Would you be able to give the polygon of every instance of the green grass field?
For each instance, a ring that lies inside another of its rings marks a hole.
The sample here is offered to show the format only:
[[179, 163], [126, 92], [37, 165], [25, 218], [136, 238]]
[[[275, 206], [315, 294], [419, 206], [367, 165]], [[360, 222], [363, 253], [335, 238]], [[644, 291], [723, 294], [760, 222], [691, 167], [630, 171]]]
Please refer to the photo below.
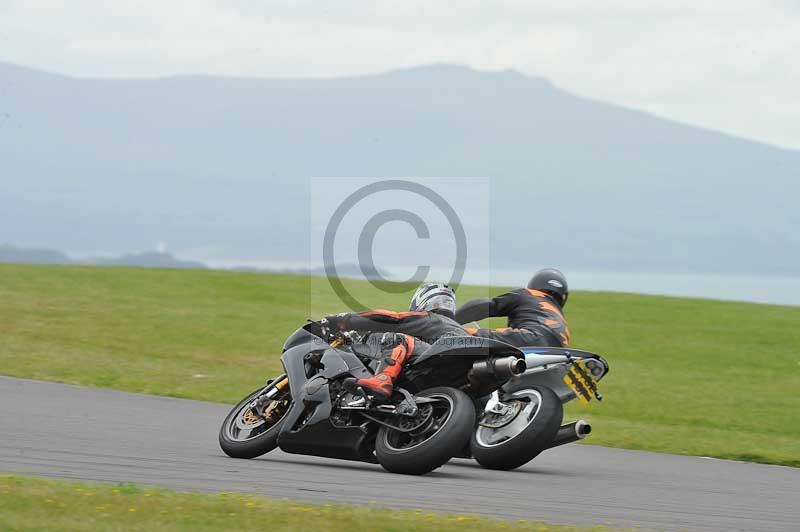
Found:
[[530, 521], [504, 521], [466, 515], [448, 515], [417, 511], [389, 510], [374, 507], [335, 505], [311, 505], [236, 493], [207, 494], [178, 492], [164, 489], [145, 489], [132, 484], [112, 485], [105, 484], [65, 482], [0, 474], [0, 530], [118, 531], [129, 530], [188, 531], [253, 530], [288, 531], [322, 530], [347, 532], [364, 529], [385, 532], [426, 531], [455, 532], [477, 532], [491, 530], [530, 532], [536, 531], [569, 532], [581, 530], [606, 531], [603, 527], [587, 529], [553, 525]]
[[[0, 265], [0, 374], [221, 402], [234, 402], [280, 370], [278, 355], [284, 338], [307, 318], [344, 310], [324, 278], [192, 270]], [[578, 292], [571, 296], [566, 315], [570, 323], [574, 346], [598, 352], [609, 359], [612, 371], [602, 383], [605, 402], [584, 407], [570, 403], [567, 416], [590, 419], [596, 429], [586, 443], [800, 466], [800, 352], [800, 308], [619, 294]], [[368, 305], [394, 309], [407, 307], [408, 293], [389, 294], [365, 282], [347, 282], [348, 288]], [[500, 291], [462, 286], [458, 297], [463, 300]]]

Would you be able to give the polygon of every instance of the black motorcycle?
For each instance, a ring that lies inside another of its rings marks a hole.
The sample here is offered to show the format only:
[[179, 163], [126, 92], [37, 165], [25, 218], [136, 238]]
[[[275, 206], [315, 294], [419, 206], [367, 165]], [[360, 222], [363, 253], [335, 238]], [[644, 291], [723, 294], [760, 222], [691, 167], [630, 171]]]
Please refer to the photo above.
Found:
[[262, 455], [278, 447], [286, 452], [376, 463], [391, 472], [418, 475], [432, 471], [469, 447], [476, 425], [475, 399], [489, 395], [526, 370], [525, 353], [502, 342], [476, 337], [446, 337], [429, 346], [417, 346], [414, 357], [407, 363], [395, 386], [395, 392], [389, 400], [377, 400], [353, 384], [357, 378], [372, 374], [380, 364], [383, 354], [379, 344], [348, 333], [329, 343], [322, 338], [319, 322], [311, 322], [292, 334], [285, 342], [281, 359], [285, 373], [248, 395], [227, 416], [220, 430], [219, 441], [223, 451], [231, 457], [250, 458]]

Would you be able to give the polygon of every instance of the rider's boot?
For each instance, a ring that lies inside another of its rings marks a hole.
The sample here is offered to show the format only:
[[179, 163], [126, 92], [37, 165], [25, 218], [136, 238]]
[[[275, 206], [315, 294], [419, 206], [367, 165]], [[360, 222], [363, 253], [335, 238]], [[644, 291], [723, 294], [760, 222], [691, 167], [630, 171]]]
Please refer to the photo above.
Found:
[[373, 393], [380, 397], [387, 398], [391, 397], [394, 383], [400, 374], [404, 364], [413, 353], [414, 347], [414, 338], [410, 336], [398, 334], [394, 345], [386, 346], [391, 348], [391, 353], [385, 358], [380, 370], [373, 377], [357, 379], [356, 384]]

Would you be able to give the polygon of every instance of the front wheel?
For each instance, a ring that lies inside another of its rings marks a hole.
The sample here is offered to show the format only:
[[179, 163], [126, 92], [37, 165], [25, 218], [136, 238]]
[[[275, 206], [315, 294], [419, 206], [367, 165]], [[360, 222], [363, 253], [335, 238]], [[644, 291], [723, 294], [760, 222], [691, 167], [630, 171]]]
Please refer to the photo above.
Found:
[[404, 421], [410, 430], [404, 432], [384, 426], [380, 427], [376, 440], [376, 457], [381, 466], [390, 472], [415, 475], [421, 475], [432, 471], [445, 463], [468, 443], [475, 421], [475, 411], [471, 399], [462, 391], [447, 387], [437, 387], [418, 393], [416, 397], [433, 399], [433, 401], [419, 404], [419, 412], [415, 418]]
[[480, 465], [489, 469], [510, 470], [524, 465], [550, 446], [553, 441], [563, 419], [563, 409], [561, 401], [551, 389], [543, 386], [533, 386], [506, 395], [493, 412], [488, 412], [481, 418], [472, 436], [470, 448], [473, 456]]
[[263, 396], [275, 386], [275, 382], [252, 392], [233, 408], [225, 419], [219, 431], [219, 444], [223, 451], [229, 456], [236, 458], [253, 458], [268, 453], [277, 447], [277, 441], [283, 422], [291, 404], [291, 397], [287, 388], [277, 395], [263, 408], [263, 415], [258, 415], [254, 412], [252, 407]]

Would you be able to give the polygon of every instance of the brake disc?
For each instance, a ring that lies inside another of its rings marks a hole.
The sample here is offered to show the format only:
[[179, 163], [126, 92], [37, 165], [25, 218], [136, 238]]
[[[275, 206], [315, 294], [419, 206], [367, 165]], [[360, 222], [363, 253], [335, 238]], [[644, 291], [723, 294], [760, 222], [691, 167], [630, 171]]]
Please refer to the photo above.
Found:
[[263, 417], [259, 416], [253, 411], [251, 407], [247, 407], [244, 411], [240, 412], [235, 422], [236, 427], [242, 430], [251, 430], [265, 423], [266, 421]]
[[479, 422], [479, 426], [494, 429], [502, 428], [512, 422], [523, 409], [523, 402], [516, 400], [505, 403], [501, 403], [506, 407], [506, 411], [500, 414], [491, 412], [485, 412]]
[[410, 418], [406, 421], [402, 421], [401, 424], [405, 423], [409, 426], [405, 430], [412, 435], [416, 435], [427, 430], [427, 429], [433, 418], [433, 406], [430, 404], [424, 404], [419, 409], [418, 413], [414, 418]]

